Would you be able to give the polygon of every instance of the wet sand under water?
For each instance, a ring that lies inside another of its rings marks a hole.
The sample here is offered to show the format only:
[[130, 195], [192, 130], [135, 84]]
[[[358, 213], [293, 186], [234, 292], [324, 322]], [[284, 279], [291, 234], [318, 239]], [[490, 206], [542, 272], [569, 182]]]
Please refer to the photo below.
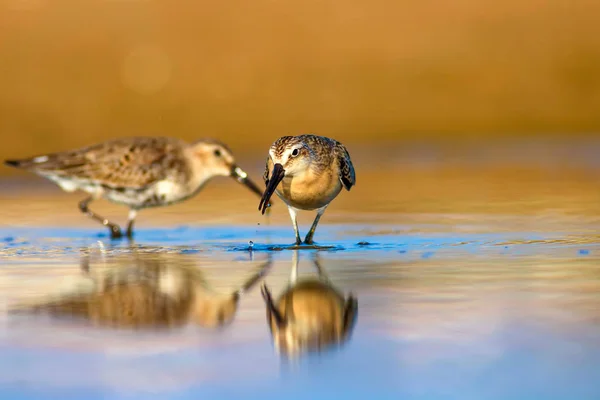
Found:
[[[242, 296], [232, 324], [217, 330], [191, 323], [169, 329], [128, 329], [100, 328], [79, 319], [23, 315], [3, 315], [0, 342], [0, 394], [2, 398], [277, 398], [322, 398], [347, 397], [389, 399], [600, 399], [600, 168], [580, 153], [559, 157], [545, 155], [541, 161], [500, 157], [482, 160], [474, 151], [470, 157], [440, 158], [427, 162], [390, 155], [381, 159], [375, 171], [369, 154], [357, 154], [358, 185], [349, 193], [343, 193], [326, 212], [314, 240], [334, 248], [317, 251], [332, 284], [344, 294], [353, 293], [358, 301], [358, 318], [350, 340], [337, 350], [286, 361], [275, 354], [259, 287], [254, 287]], [[90, 272], [99, 273], [109, 264], [126, 269], [139, 259], [154, 260], [169, 268], [187, 267], [200, 271], [216, 293], [228, 293], [269, 257], [274, 261], [264, 280], [276, 297], [287, 287], [294, 251], [278, 249], [294, 241], [286, 209], [277, 201], [269, 218], [259, 216], [257, 199], [226, 178], [212, 183], [198, 197], [178, 206], [141, 212], [135, 243], [109, 241], [103, 229], [79, 214], [75, 204], [82, 195], [62, 193], [51, 184], [24, 176], [0, 182], [0, 303], [3, 308], [81, 287], [85, 279], [80, 267], [82, 256], [90, 254]], [[124, 221], [127, 210], [99, 201], [94, 209], [102, 215]], [[316, 275], [311, 261], [316, 250], [299, 250], [301, 276]], [[301, 214], [301, 231], [307, 230], [311, 217]], [[259, 166], [248, 172], [259, 179], [261, 171]]]

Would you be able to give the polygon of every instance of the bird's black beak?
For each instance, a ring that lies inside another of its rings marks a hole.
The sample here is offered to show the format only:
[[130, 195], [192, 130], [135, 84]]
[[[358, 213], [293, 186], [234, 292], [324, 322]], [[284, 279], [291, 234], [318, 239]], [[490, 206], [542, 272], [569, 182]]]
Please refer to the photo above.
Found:
[[248, 174], [239, 167], [234, 164], [231, 169], [231, 177], [235, 179], [240, 183], [244, 185], [253, 192], [262, 197], [262, 192], [260, 188], [248, 177]]
[[274, 304], [271, 294], [266, 285], [267, 284], [263, 284], [261, 290], [263, 298], [267, 306], [267, 311], [269, 316], [273, 316], [275, 320], [278, 327], [282, 327], [284, 324], [284, 320], [281, 314]]
[[271, 175], [264, 193], [262, 196], [258, 209], [264, 214], [266, 210], [269, 205], [269, 201], [278, 185], [285, 176], [285, 170], [281, 164], [278, 163], [274, 165]]

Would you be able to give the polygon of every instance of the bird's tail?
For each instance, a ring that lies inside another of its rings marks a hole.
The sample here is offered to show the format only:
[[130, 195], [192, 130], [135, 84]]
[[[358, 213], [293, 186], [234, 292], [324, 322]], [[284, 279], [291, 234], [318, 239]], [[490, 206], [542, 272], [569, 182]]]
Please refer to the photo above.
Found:
[[7, 166], [23, 169], [29, 170], [30, 169], [50, 169], [55, 166], [57, 159], [56, 155], [50, 154], [52, 155], [44, 155], [23, 159], [4, 160], [4, 164]]
[[23, 161], [21, 160], [5, 160], [4, 163], [5, 165], [17, 168], [21, 168], [21, 166], [23, 163]]
[[23, 159], [17, 160], [6, 160], [5, 159], [4, 164], [8, 166], [17, 168], [22, 169], [30, 169], [35, 167], [44, 163], [47, 159], [43, 162], [37, 161], [35, 160], [40, 158], [36, 157], [34, 158]]

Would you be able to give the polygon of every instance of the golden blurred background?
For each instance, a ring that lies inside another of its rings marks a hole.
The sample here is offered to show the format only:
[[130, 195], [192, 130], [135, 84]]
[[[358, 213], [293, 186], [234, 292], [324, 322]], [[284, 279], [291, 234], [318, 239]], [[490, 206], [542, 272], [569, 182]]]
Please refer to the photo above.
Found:
[[600, 2], [596, 0], [478, 0], [382, 0], [310, 1], [242, 0], [218, 1], [146, 0], [0, 0], [0, 158], [25, 156], [86, 145], [114, 137], [134, 135], [170, 135], [190, 139], [212, 135], [225, 141], [238, 153], [245, 148], [261, 155], [277, 136], [311, 132], [334, 137], [352, 146], [371, 141], [480, 138], [521, 135], [593, 135], [600, 130]]

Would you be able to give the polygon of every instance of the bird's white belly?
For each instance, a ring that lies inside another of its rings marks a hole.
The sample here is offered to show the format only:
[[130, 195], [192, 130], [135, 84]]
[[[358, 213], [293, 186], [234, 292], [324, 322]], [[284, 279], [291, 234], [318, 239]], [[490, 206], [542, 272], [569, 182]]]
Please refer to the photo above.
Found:
[[63, 190], [67, 192], [73, 192], [77, 190], [80, 190], [90, 194], [96, 197], [98, 197], [102, 195], [104, 191], [102, 187], [90, 181], [70, 178], [66, 178], [58, 176], [50, 175], [42, 175], [55, 183]]
[[68, 192], [72, 192], [78, 190], [88, 193], [96, 198], [103, 197], [112, 202], [119, 204], [128, 206], [133, 209], [139, 209], [166, 205], [178, 202], [186, 199], [195, 193], [189, 190], [185, 185], [169, 180], [160, 181], [143, 189], [127, 188], [111, 188], [92, 181], [86, 180], [62, 177], [48, 174], [44, 176], [58, 185], [64, 190]]
[[110, 201], [119, 204], [128, 206], [134, 209], [147, 207], [145, 206], [139, 207], [143, 204], [150, 198], [151, 200], [151, 194], [146, 190], [143, 191], [131, 189], [126, 189], [122, 191], [113, 190], [109, 190], [104, 191], [103, 196]]
[[182, 185], [168, 180], [164, 180], [141, 190], [131, 189], [126, 189], [122, 191], [110, 190], [105, 191], [104, 196], [111, 201], [116, 203], [128, 205], [130, 207], [136, 209], [169, 205], [184, 200], [192, 194]]

